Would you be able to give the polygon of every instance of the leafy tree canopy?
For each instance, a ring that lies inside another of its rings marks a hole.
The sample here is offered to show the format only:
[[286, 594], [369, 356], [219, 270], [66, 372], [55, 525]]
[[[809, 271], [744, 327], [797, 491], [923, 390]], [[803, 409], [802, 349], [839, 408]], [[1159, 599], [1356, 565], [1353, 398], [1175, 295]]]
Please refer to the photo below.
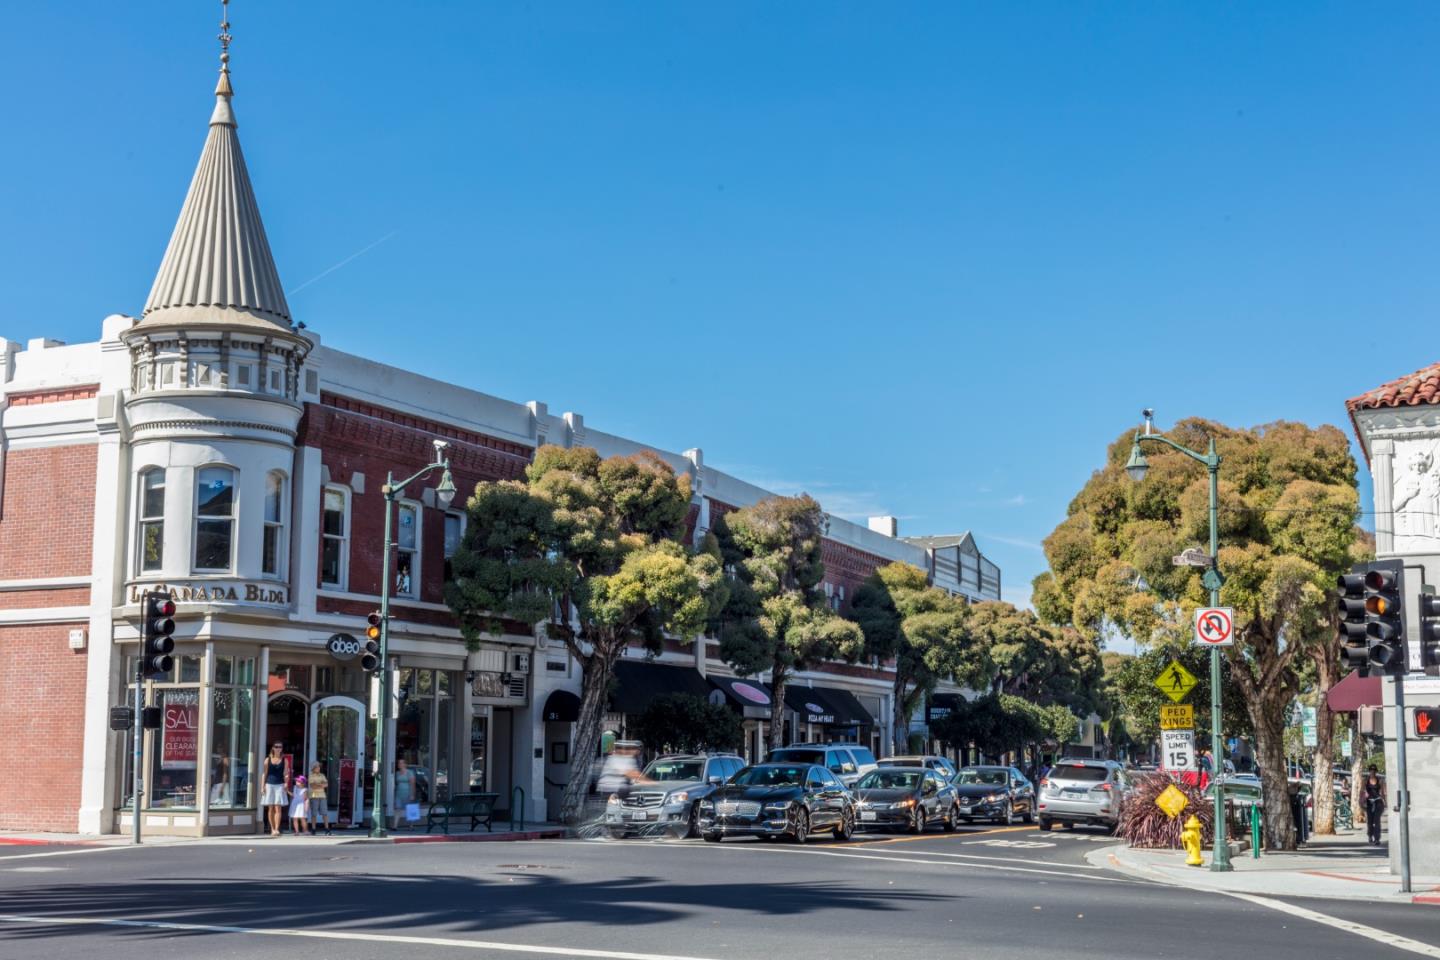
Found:
[[724, 705], [713, 704], [702, 698], [689, 694], [677, 693], [656, 696], [636, 720], [635, 734], [653, 753], [726, 751], [738, 749], [743, 741], [743, 727], [739, 716]]

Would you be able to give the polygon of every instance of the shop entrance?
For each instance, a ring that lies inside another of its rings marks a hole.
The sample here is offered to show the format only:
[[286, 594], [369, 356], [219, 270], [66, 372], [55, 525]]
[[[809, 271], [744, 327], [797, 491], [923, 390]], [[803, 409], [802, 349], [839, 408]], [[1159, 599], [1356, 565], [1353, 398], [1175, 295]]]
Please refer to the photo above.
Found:
[[512, 733], [513, 711], [507, 708], [495, 708], [492, 712], [489, 742], [489, 770], [490, 792], [498, 793], [497, 808], [508, 812], [511, 806], [512, 770]]
[[570, 778], [571, 766], [570, 752], [572, 724], [568, 722], [549, 721], [545, 723], [546, 761], [544, 780], [547, 820], [558, 823], [564, 790]]
[[268, 703], [265, 749], [277, 742], [283, 744], [283, 755], [290, 760], [292, 771], [297, 775], [304, 773], [303, 759], [306, 754], [306, 737], [308, 705], [304, 697], [293, 693], [273, 694]]
[[329, 782], [328, 801], [331, 820], [343, 827], [361, 823], [364, 815], [361, 777], [365, 767], [364, 744], [366, 709], [361, 701], [345, 696], [329, 696], [315, 701], [310, 707], [310, 740], [307, 753], [311, 763], [319, 762]]

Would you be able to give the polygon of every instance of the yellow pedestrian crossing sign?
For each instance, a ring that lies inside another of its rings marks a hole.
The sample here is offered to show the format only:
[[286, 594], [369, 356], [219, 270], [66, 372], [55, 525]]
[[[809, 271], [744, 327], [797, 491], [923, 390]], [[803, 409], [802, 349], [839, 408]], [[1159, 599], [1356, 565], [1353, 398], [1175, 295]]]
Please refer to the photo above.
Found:
[[1177, 703], [1183, 700], [1198, 683], [1198, 679], [1176, 660], [1172, 661], [1155, 681], [1155, 685], [1173, 701]]

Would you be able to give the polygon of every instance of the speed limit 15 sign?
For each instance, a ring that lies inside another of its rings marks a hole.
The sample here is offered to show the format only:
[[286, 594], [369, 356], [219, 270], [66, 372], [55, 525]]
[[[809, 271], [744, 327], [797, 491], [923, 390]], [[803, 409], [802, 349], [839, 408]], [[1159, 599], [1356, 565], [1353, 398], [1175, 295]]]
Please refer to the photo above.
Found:
[[1162, 730], [1162, 750], [1165, 770], [1178, 772], [1189, 772], [1197, 769], [1193, 738], [1193, 730]]

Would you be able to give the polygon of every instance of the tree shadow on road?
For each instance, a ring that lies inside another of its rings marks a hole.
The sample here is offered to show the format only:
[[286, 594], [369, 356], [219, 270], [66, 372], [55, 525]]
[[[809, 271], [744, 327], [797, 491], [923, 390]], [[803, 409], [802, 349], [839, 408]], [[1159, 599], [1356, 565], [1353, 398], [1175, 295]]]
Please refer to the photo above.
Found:
[[[837, 881], [820, 880], [794, 884], [685, 882], [650, 876], [619, 877], [601, 881], [576, 882], [535, 870], [512, 870], [490, 878], [450, 875], [384, 877], [367, 874], [325, 873], [301, 877], [216, 882], [212, 879], [151, 879], [104, 886], [77, 884], [39, 885], [3, 893], [0, 914], [37, 919], [24, 923], [0, 923], [0, 940], [31, 939], [94, 934], [95, 927], [43, 922], [46, 917], [165, 922], [270, 929], [323, 929], [420, 935], [493, 932], [543, 924], [574, 923], [605, 927], [681, 922], [700, 910], [731, 910], [755, 922], [829, 910], [880, 912], [903, 910], [907, 904], [955, 900], [954, 896], [912, 891], [868, 890]], [[206, 936], [218, 932], [129, 927], [111, 927], [132, 937]]]

